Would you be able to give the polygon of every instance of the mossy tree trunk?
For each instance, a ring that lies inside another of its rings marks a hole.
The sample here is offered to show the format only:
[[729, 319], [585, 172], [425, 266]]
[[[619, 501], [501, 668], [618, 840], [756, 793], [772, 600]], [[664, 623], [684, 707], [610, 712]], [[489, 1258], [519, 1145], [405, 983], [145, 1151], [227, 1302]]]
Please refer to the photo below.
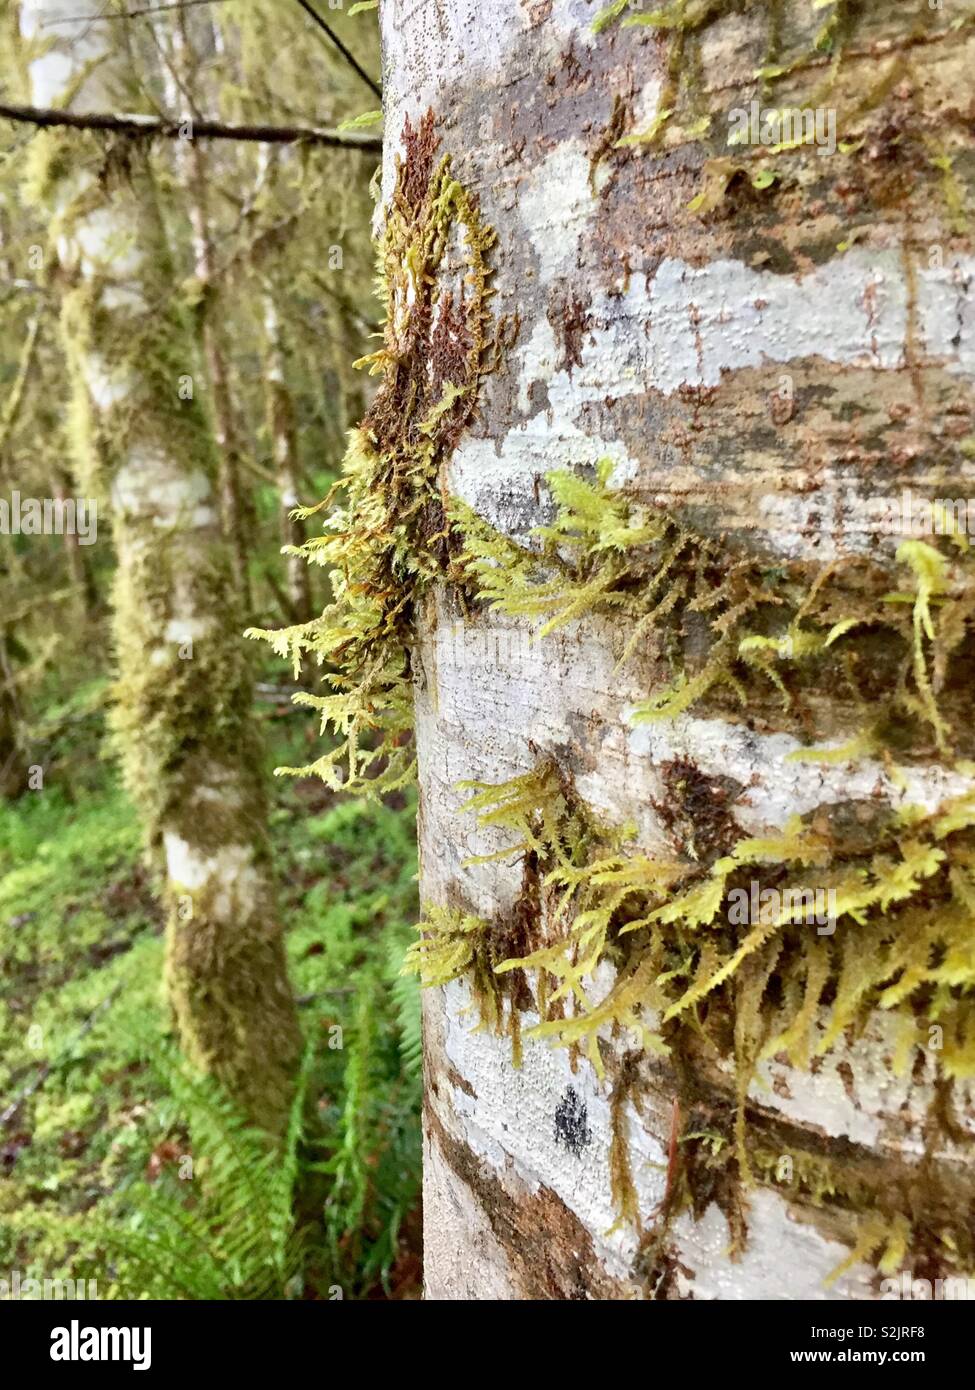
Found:
[[[585, 950], [571, 923], [583, 890], [555, 894], [600, 842], [592, 824], [636, 827], [625, 851], [668, 866], [679, 886], [660, 895], [664, 871], [646, 867], [650, 907], [677, 907], [627, 935], [646, 898], [619, 900], [586, 999], [612, 1001], [594, 1048], [565, 1024], [587, 1007], [580, 994], [551, 1003], [570, 966], [530, 971], [503, 1004], [583, 1050], [527, 1039], [516, 1067], [510, 1037], [472, 1028], [469, 978], [426, 994], [425, 1276], [431, 1298], [873, 1297], [886, 1277], [973, 1273], [973, 1041], [968, 958], [975, 924], [962, 898], [971, 830], [971, 586], [952, 567], [968, 553], [949, 534], [901, 549], [905, 535], [878, 535], [876, 498], [972, 495], [973, 276], [970, 100], [975, 31], [954, 5], [673, 4], [612, 8], [594, 32], [598, 5], [566, 0], [499, 6], [491, 0], [383, 0], [387, 209], [418, 124], [430, 109], [453, 171], [499, 236], [492, 257], [498, 362], [441, 481], [500, 533], [521, 542], [554, 511], [545, 475], [566, 468], [590, 480], [600, 459], [629, 503], [622, 524], [672, 538], [649, 556], [645, 607], [621, 529], [591, 534], [585, 563], [615, 565], [624, 579], [584, 616], [539, 637], [540, 622], [456, 603], [447, 588], [425, 607], [415, 654], [423, 895], [433, 936], [448, 918], [471, 942], [482, 997], [493, 963], [565, 941], [569, 958]], [[740, 921], [702, 889], [777, 885], [795, 854], [801, 883], [864, 896], [833, 923]], [[521, 842], [463, 812], [462, 781], [496, 784], [536, 774], [523, 788], [534, 837]], [[728, 144], [752, 104], [809, 109], [817, 145]], [[951, 822], [938, 818], [956, 797], [969, 809]], [[550, 805], [561, 832], [544, 828], [536, 813]], [[822, 635], [806, 644], [812, 612]]]
[[[76, 535], [66, 532], [63, 538], [64, 551], [70, 583], [78, 595], [80, 610], [86, 618], [95, 614], [99, 601], [96, 580], [86, 553], [86, 547], [82, 547]], [[51, 468], [51, 496], [63, 504], [71, 497], [71, 478], [69, 472], [58, 462]]]
[[[128, 786], [143, 819], [150, 851], [163, 880], [168, 911], [166, 981], [183, 1048], [191, 1061], [222, 1082], [258, 1124], [275, 1132], [287, 1116], [298, 1043], [296, 1011], [287, 975], [267, 842], [263, 757], [252, 716], [252, 676], [241, 639], [242, 620], [215, 494], [215, 453], [211, 425], [198, 399], [199, 372], [193, 337], [171, 264], [146, 147], [68, 132], [36, 136], [28, 176], [32, 193], [51, 210], [51, 244], [58, 249], [64, 343], [72, 375], [72, 437], [82, 490], [108, 499], [118, 559], [113, 598], [118, 677], [114, 718]], [[129, 70], [120, 26], [106, 21], [60, 22], [76, 11], [64, 0], [33, 0], [21, 6], [33, 99], [39, 105], [103, 110], [130, 109]]]
[[0, 629], [0, 796], [12, 799], [22, 794], [27, 789], [26, 764], [23, 731], [23, 720], [17, 688], [17, 675], [13, 654], [20, 651], [20, 645], [7, 629]]

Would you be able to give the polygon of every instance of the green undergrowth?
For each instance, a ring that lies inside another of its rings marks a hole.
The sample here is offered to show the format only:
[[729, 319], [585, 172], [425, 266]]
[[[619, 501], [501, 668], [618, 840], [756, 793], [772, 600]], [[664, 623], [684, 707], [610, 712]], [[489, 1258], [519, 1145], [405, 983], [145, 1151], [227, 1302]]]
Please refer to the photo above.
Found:
[[[103, 764], [100, 782], [77, 801], [55, 784], [0, 807], [0, 1110], [23, 1098], [0, 1132], [0, 1267], [34, 1278], [96, 1278], [99, 1297], [252, 1298], [416, 1297], [419, 1285], [418, 1243], [420, 1036], [418, 990], [398, 973], [416, 915], [414, 809], [411, 800], [333, 803], [318, 783], [276, 783], [272, 830], [291, 973], [305, 1037], [304, 1102], [294, 1115], [283, 1158], [248, 1128], [218, 1087], [187, 1072], [178, 1056], [162, 998], [163, 930], [140, 858], [140, 835], [131, 807]], [[279, 760], [296, 741], [278, 725], [271, 750]]]

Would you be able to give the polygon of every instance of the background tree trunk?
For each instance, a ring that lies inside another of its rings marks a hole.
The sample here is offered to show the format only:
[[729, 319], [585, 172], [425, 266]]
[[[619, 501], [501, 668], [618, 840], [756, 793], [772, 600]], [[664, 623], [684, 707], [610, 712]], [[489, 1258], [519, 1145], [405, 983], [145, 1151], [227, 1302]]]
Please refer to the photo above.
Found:
[[[192, 236], [198, 299], [196, 321], [207, 377], [217, 456], [217, 476], [223, 532], [227, 540], [242, 612], [248, 618], [254, 610], [248, 565], [254, 536], [254, 511], [242, 482], [241, 446], [220, 327], [220, 286], [216, 284], [208, 189], [210, 181], [208, 157], [199, 141], [191, 139], [178, 142], [178, 162], [183, 177]], [[165, 87], [171, 110], [184, 110], [184, 102], [190, 101], [189, 117], [200, 119], [197, 102], [204, 87], [200, 80], [201, 65], [207, 54], [206, 42], [194, 47], [193, 35], [212, 40], [215, 32], [208, 18], [192, 26], [184, 12], [178, 12], [172, 27], [172, 67], [166, 74]]]
[[[264, 370], [267, 426], [273, 464], [277, 478], [280, 497], [280, 525], [282, 545], [295, 548], [303, 546], [306, 540], [306, 527], [303, 519], [291, 515], [301, 500], [298, 494], [300, 468], [294, 407], [286, 376], [286, 360], [273, 287], [266, 283], [262, 292], [265, 337]], [[288, 622], [300, 623], [310, 622], [313, 606], [312, 601], [310, 567], [305, 557], [291, 553], [284, 555]]]
[[[391, 197], [404, 126], [432, 109], [453, 169], [497, 231], [493, 307], [503, 349], [482, 393], [480, 419], [455, 450], [444, 485], [502, 533], [520, 539], [553, 515], [544, 475], [612, 460], [614, 485], [734, 555], [759, 555], [768, 572], [860, 554], [890, 567], [890, 589], [901, 587], [893, 539], [870, 534], [866, 499], [921, 485], [953, 498], [971, 493], [971, 377], [975, 368], [971, 234], [963, 212], [972, 148], [964, 117], [975, 56], [972, 28], [929, 6], [670, 5], [676, 27], [622, 26], [624, 3], [598, 34], [587, 1], [382, 0], [387, 134], [384, 195]], [[749, 1183], [735, 1158], [736, 1066], [689, 1027], [668, 1036], [669, 1056], [640, 1050], [627, 1030], [602, 1030], [603, 1081], [575, 1050], [526, 1040], [521, 1068], [513, 1066], [510, 1039], [475, 1029], [468, 981], [426, 994], [425, 1279], [430, 1298], [875, 1297], [883, 1273], [938, 1274], [944, 1211], [972, 1212], [972, 1084], [945, 1079], [922, 1006], [901, 1041], [910, 1065], [895, 1069], [895, 1016], [876, 1011], [802, 1071], [781, 1052], [760, 1061], [746, 1093], [747, 1144], [774, 1157]], [[852, 654], [848, 669], [876, 676], [876, 691], [814, 676], [789, 713], [771, 684], [742, 710], [714, 694], [665, 722], [634, 725], [629, 713], [670, 682], [668, 665], [649, 638], [619, 667], [626, 625], [599, 611], [540, 640], [529, 622], [484, 611], [465, 621], [446, 591], [423, 613], [417, 658], [422, 898], [501, 924], [525, 912], [526, 855], [469, 865], [512, 842], [461, 812], [464, 779], [500, 784], [550, 759], [602, 822], [635, 824], [639, 850], [698, 863], [747, 835], [777, 835], [794, 814], [861, 817], [918, 803], [929, 811], [971, 787], [971, 775], [929, 736], [834, 762], [785, 762], [790, 751], [846, 743], [894, 682], [880, 647]], [[833, 110], [847, 153], [727, 146], [731, 111], [753, 101]], [[954, 755], [968, 751], [970, 686], [945, 678], [939, 694], [954, 730]], [[674, 640], [686, 669], [699, 667], [707, 632], [687, 610]], [[530, 949], [550, 940], [543, 888], [526, 923]], [[619, 1220], [620, 1157], [629, 1148], [631, 1219]], [[759, 987], [788, 991], [797, 983], [773, 958]], [[845, 920], [828, 950], [856, 952], [855, 924]], [[808, 1019], [815, 1041], [827, 1028], [829, 995]], [[725, 1022], [730, 1039], [747, 1004], [739, 994]], [[537, 1021], [537, 974], [522, 1026]], [[650, 132], [657, 139], [618, 147], [629, 134]], [[599, 966], [606, 990], [620, 959]]]
[[26, 766], [27, 760], [23, 728], [23, 719], [17, 688], [17, 675], [10, 646], [19, 646], [6, 629], [0, 629], [0, 795], [12, 799], [22, 794], [27, 787]]
[[[47, 196], [60, 263], [65, 348], [74, 380], [72, 436], [83, 487], [109, 497], [118, 561], [114, 595], [114, 628], [118, 665], [115, 719], [127, 779], [164, 881], [168, 908], [167, 985], [182, 1044], [190, 1060], [221, 1081], [258, 1124], [278, 1130], [287, 1116], [298, 1043], [296, 1012], [287, 974], [266, 838], [262, 756], [251, 713], [252, 679], [241, 637], [242, 621], [215, 498], [215, 451], [193, 385], [198, 373], [192, 333], [177, 291], [145, 147], [47, 131], [33, 140], [30, 178]], [[44, 43], [29, 54], [32, 98], [48, 107], [67, 102], [75, 111], [124, 109], [129, 69], [119, 25], [104, 21], [63, 22], [74, 10], [67, 0], [32, 0], [22, 6], [23, 34]]]

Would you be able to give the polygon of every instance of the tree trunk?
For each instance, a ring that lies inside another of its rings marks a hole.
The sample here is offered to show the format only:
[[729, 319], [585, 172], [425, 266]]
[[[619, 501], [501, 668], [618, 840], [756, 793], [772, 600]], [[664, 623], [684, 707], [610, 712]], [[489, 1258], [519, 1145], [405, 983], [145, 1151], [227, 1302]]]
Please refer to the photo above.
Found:
[[299, 460], [293, 401], [285, 375], [286, 366], [279, 319], [272, 289], [268, 284], [262, 291], [265, 335], [265, 390], [268, 432], [280, 498], [280, 522], [282, 546], [290, 548], [284, 557], [286, 578], [285, 590], [291, 623], [306, 623], [312, 618], [312, 598], [309, 566], [304, 557], [292, 552], [306, 543], [306, 529], [303, 520], [292, 515], [300, 500], [298, 494]]
[[[177, 155], [183, 175], [192, 236], [199, 297], [196, 321], [206, 372], [217, 451], [217, 478], [223, 531], [229, 546], [235, 582], [244, 615], [251, 616], [253, 604], [248, 561], [255, 528], [254, 509], [241, 482], [242, 455], [234, 405], [219, 326], [220, 287], [214, 282], [214, 262], [208, 191], [210, 161], [198, 140], [180, 140]], [[178, 11], [172, 28], [173, 70], [166, 73], [166, 91], [172, 110], [181, 109], [181, 90], [193, 101], [192, 117], [199, 118], [194, 99], [199, 95], [200, 55], [193, 43], [185, 12]], [[206, 19], [195, 28], [212, 36], [214, 30]]]
[[[63, 543], [69, 580], [79, 599], [80, 610], [86, 619], [94, 614], [98, 607], [98, 594], [94, 574], [86, 554], [86, 548], [81, 546], [77, 533], [65, 531]], [[63, 505], [72, 496], [70, 474], [58, 462], [51, 466], [51, 487], [52, 497]]]
[[[488, 605], [463, 604], [448, 585], [424, 602], [414, 657], [421, 798], [420, 845], [429, 981], [458, 976], [426, 994], [425, 1279], [429, 1298], [838, 1298], [879, 1296], [887, 1278], [970, 1275], [974, 1271], [972, 909], [966, 869], [972, 839], [971, 568], [960, 537], [877, 523], [904, 494], [963, 499], [972, 492], [973, 258], [968, 217], [973, 143], [966, 119], [975, 37], [952, 8], [683, 2], [598, 12], [581, 0], [496, 5], [485, 0], [382, 0], [386, 113], [385, 206], [411, 207], [432, 166], [419, 130], [429, 110], [456, 177], [492, 227], [494, 355], [476, 415], [443, 470], [442, 488], [469, 506], [461, 521]], [[809, 109], [808, 143], [750, 126], [752, 104]], [[462, 781], [504, 786], [465, 813]], [[549, 949], [534, 969], [495, 974], [493, 965]], [[396, 333], [409, 337], [410, 295], [390, 305]], [[431, 316], [419, 325], [432, 364], [440, 348]]]
[[[64, 340], [73, 379], [72, 434], [83, 488], [109, 496], [118, 561], [113, 600], [118, 669], [115, 721], [128, 786], [143, 818], [150, 851], [162, 871], [168, 908], [166, 979], [182, 1045], [192, 1061], [220, 1080], [260, 1125], [279, 1130], [287, 1115], [299, 1036], [269, 862], [261, 751], [251, 715], [252, 676], [242, 648], [240, 615], [215, 498], [215, 450], [192, 386], [197, 369], [191, 330], [177, 294], [145, 147], [66, 132], [36, 136], [28, 176], [36, 196], [46, 198], [60, 260]], [[62, 21], [76, 11], [67, 0], [32, 0], [22, 6], [23, 34], [42, 43], [29, 51], [33, 99], [48, 107], [65, 101], [75, 110], [125, 108], [128, 70], [115, 23]]]
[[26, 767], [27, 763], [22, 714], [17, 684], [17, 676], [11, 648], [20, 646], [5, 629], [0, 629], [0, 796], [11, 800], [21, 795], [27, 788]]

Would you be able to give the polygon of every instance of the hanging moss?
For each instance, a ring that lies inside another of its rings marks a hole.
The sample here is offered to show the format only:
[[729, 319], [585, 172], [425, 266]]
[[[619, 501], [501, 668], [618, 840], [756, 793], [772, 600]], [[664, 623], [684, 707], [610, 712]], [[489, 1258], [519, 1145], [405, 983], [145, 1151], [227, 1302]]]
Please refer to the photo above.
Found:
[[308, 560], [328, 568], [335, 601], [313, 622], [275, 632], [251, 630], [298, 667], [306, 653], [325, 666], [332, 695], [300, 695], [297, 701], [319, 711], [323, 728], [338, 733], [340, 744], [307, 767], [278, 771], [320, 777], [330, 784], [377, 793], [398, 787], [412, 777], [412, 647], [416, 605], [434, 582], [450, 576], [459, 545], [447, 522], [442, 467], [475, 412], [481, 380], [494, 356], [487, 256], [495, 235], [482, 221], [476, 200], [452, 177], [449, 156], [440, 157], [431, 111], [414, 128], [407, 120], [395, 187], [379, 249], [379, 291], [386, 305], [384, 346], [360, 363], [383, 380], [363, 424], [352, 434], [339, 485], [320, 507], [338, 503], [326, 518], [326, 533], [303, 547]]
[[[531, 773], [495, 787], [481, 787], [468, 809], [479, 811], [481, 824], [509, 830], [513, 843], [490, 858], [532, 857], [540, 876], [534, 937], [544, 930], [547, 944], [493, 965], [496, 975], [529, 972], [535, 988], [530, 1007], [541, 1017], [527, 1035], [584, 1050], [598, 1074], [605, 1075], [600, 1036], [607, 1028], [639, 1042], [639, 1053], [688, 1055], [691, 1036], [735, 1063], [735, 1091], [716, 1127], [713, 1107], [707, 1129], [691, 1128], [681, 1136], [683, 1187], [668, 1183], [667, 1219], [689, 1204], [700, 1212], [703, 1191], [714, 1195], [728, 1177], [782, 1186], [775, 1167], [783, 1151], [791, 1154], [795, 1186], [812, 1204], [837, 1206], [858, 1216], [857, 1257], [875, 1253], [884, 1268], [900, 1232], [938, 1231], [939, 1263], [962, 1270], [971, 1253], [968, 1207], [936, 1196], [939, 1171], [926, 1180], [906, 1164], [903, 1183], [883, 1179], [892, 1170], [875, 1156], [851, 1166], [841, 1154], [805, 1154], [795, 1134], [775, 1147], [766, 1124], [753, 1135], [746, 1121], [748, 1087], [761, 1058], [784, 1054], [800, 1070], [831, 1050], [848, 1029], [859, 1030], [877, 1008], [898, 1014], [915, 1037], [919, 1018], [943, 1028], [940, 1075], [960, 1079], [975, 1076], [975, 957], [975, 792], [947, 803], [930, 815], [913, 808], [875, 818], [873, 828], [852, 841], [832, 805], [793, 820], [779, 836], [740, 839], [707, 867], [686, 857], [653, 861], [628, 848], [629, 832], [601, 829], [552, 760], [546, 759]], [[424, 984], [438, 984], [470, 972], [484, 1023], [498, 1027], [497, 989], [488, 978], [499, 925], [461, 913], [430, 908], [406, 968], [420, 970]], [[643, 1226], [629, 1172], [623, 1101], [640, 1099], [622, 1071], [613, 1083], [612, 1184], [621, 1218]], [[759, 869], [764, 887], [776, 888], [782, 907], [741, 928], [729, 910], [730, 894], [743, 891]], [[807, 888], [810, 874], [831, 897], [832, 935], [818, 935]], [[593, 994], [593, 975], [602, 960], [614, 965], [614, 982], [601, 998]], [[940, 1208], [936, 1228], [925, 1223], [932, 1203]], [[725, 1209], [741, 1204], [724, 1192]]]
[[511, 1039], [513, 1066], [521, 1066], [521, 1013], [535, 1003], [524, 971], [516, 970], [500, 976], [496, 968], [515, 951], [526, 949], [525, 931], [536, 920], [537, 908], [533, 891], [537, 883], [537, 872], [530, 857], [525, 866], [525, 886], [512, 914], [491, 924], [458, 910], [430, 906], [417, 927], [419, 938], [407, 951], [402, 974], [416, 973], [424, 987], [440, 987], [462, 977], [469, 982], [479, 1019], [477, 1027]]
[[[641, 1052], [686, 1053], [691, 1036], [734, 1063], [735, 1091], [720, 1120], [684, 1133], [663, 1210], [644, 1233], [641, 1262], [656, 1267], [667, 1225], [677, 1211], [719, 1199], [741, 1244], [744, 1236], [740, 1182], [778, 1182], [766, 1133], [752, 1134], [747, 1123], [749, 1085], [760, 1060], [777, 1054], [806, 1069], [878, 1009], [894, 1012], [915, 1037], [919, 1018], [944, 1030], [938, 1076], [948, 1081], [974, 1076], [975, 792], [946, 802], [937, 809], [823, 806], [765, 838], [741, 837], [724, 794], [687, 759], [661, 769], [669, 795], [661, 814], [679, 853], [650, 859], [633, 847], [631, 829], [604, 827], [580, 800], [565, 772], [548, 756], [531, 772], [499, 786], [479, 785], [468, 807], [488, 826], [509, 830], [512, 842], [490, 859], [531, 856], [540, 876], [533, 948], [495, 966], [496, 974], [529, 974], [539, 1021], [529, 1035], [585, 1052], [600, 1076], [606, 1063], [599, 1035], [607, 1029], [638, 1040]], [[890, 562], [851, 560], [857, 583], [844, 582], [844, 565], [775, 564], [692, 535], [677, 522], [611, 490], [607, 461], [590, 481], [568, 472], [550, 475], [556, 518], [522, 546], [495, 532], [462, 503], [451, 508], [471, 586], [481, 601], [504, 613], [540, 621], [538, 636], [592, 613], [611, 613], [627, 627], [622, 661], [647, 642], [678, 657], [692, 615], [704, 614], [711, 639], [695, 670], [679, 670], [672, 686], [636, 711], [636, 718], [670, 718], [726, 685], [734, 702], [749, 703], [762, 682], [792, 704], [787, 673], [804, 668], [811, 689], [820, 688], [834, 652], [855, 651], [866, 630], [881, 625], [896, 652], [886, 721], [901, 723], [901, 743], [918, 756], [947, 751], [952, 731], [937, 699], [970, 635], [973, 586], [968, 541], [944, 520], [946, 552], [918, 539], [902, 543], [894, 560], [908, 584], [890, 591]], [[872, 1257], [886, 1270], [907, 1238], [928, 1240], [938, 1268], [963, 1269], [969, 1256], [968, 1211], [957, 1190], [944, 1200], [940, 1171], [925, 1178], [908, 1164], [902, 1185], [867, 1179], [835, 1154], [793, 1157], [796, 1188], [809, 1203], [843, 1209], [855, 1259]], [[613, 1081], [611, 1182], [621, 1217], [643, 1227], [629, 1170], [623, 1101], [641, 1099], [625, 1067]], [[739, 928], [728, 907], [759, 871], [782, 905]], [[833, 757], [884, 751], [885, 720], [875, 718]], [[811, 874], [830, 902], [831, 934], [818, 935], [807, 888]], [[614, 981], [602, 998], [594, 995], [593, 976], [603, 960], [613, 965]], [[481, 920], [473, 930], [489, 941], [494, 925]]]

